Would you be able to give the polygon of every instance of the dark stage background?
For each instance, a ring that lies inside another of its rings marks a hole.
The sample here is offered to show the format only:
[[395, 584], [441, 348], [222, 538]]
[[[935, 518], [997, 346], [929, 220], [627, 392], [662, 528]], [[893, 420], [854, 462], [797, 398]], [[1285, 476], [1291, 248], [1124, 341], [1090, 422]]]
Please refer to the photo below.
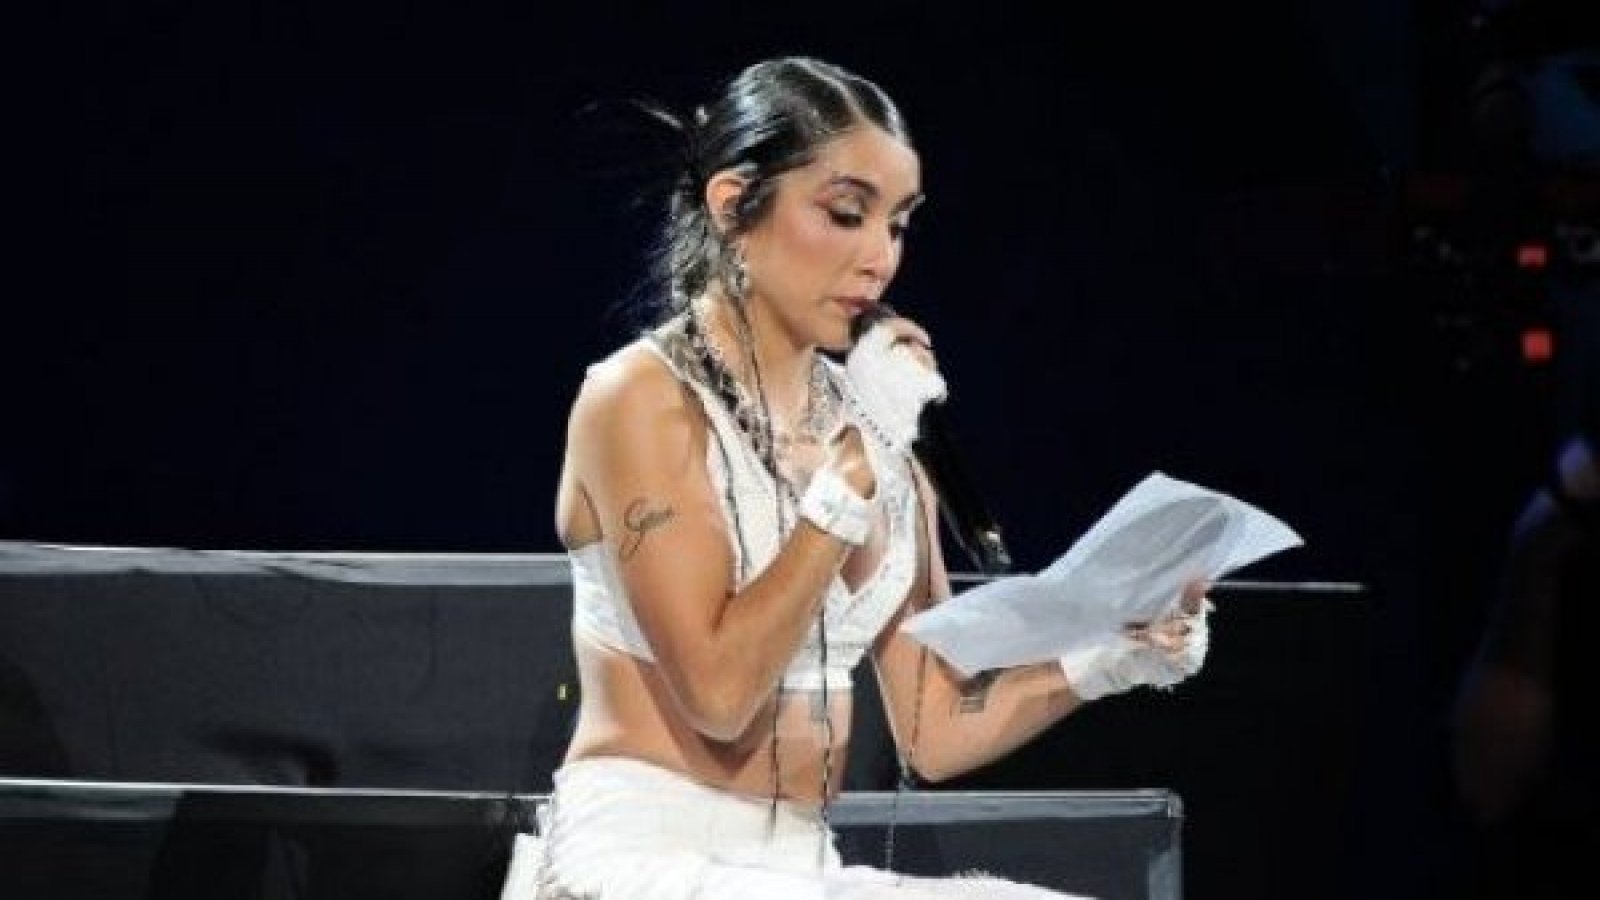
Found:
[[[1273, 682], [1270, 708], [1239, 711], [1215, 680], [1185, 709], [1183, 694], [1088, 712], [960, 786], [1063, 787], [1179, 785], [1189, 797], [1186, 841], [1220, 886], [1227, 867], [1271, 866], [1234, 840], [1266, 822], [1339, 848], [1345, 892], [1409, 898], [1447, 889], [1457, 863], [1459, 822], [1446, 787], [1442, 739], [1447, 700], [1481, 620], [1503, 534], [1550, 446], [1561, 364], [1525, 365], [1507, 282], [1474, 278], [1439, 250], [1442, 237], [1473, 232], [1471, 89], [1494, 47], [1469, 26], [1471, 4], [1248, 0], [1230, 4], [1059, 5], [1047, 13], [999, 3], [941, 12], [923, 4], [679, 4], [649, 9], [613, 4], [89, 4], [18, 33], [39, 60], [20, 112], [30, 164], [16, 170], [22, 236], [0, 337], [7, 409], [0, 426], [0, 539], [86, 544], [313, 551], [526, 552], [557, 550], [550, 518], [567, 408], [587, 364], [626, 340], [657, 211], [632, 207], [630, 187], [592, 171], [620, 147], [584, 139], [577, 111], [589, 101], [644, 95], [682, 109], [735, 69], [770, 54], [803, 53], [836, 61], [880, 81], [903, 105], [922, 153], [927, 191], [891, 301], [931, 330], [953, 388], [949, 415], [1022, 567], [1048, 562], [1139, 477], [1158, 470], [1248, 499], [1300, 529], [1307, 545], [1245, 572], [1254, 579], [1355, 581], [1369, 587], [1359, 598], [1239, 595], [1217, 613], [1218, 630], [1244, 621], [1255, 643], [1232, 646]], [[1163, 718], [1150, 737], [1201, 746], [1195, 757], [1095, 738], [1143, 733], [1128, 711]], [[1317, 763], [1275, 768], [1268, 752], [1285, 722]], [[1583, 46], [1588, 22], [1576, 14], [1548, 34], [1550, 46]], [[1296, 783], [1302, 772], [1337, 773], [1341, 804], [1328, 804], [1329, 783]], [[1207, 739], [1211, 708], [1233, 724]]]

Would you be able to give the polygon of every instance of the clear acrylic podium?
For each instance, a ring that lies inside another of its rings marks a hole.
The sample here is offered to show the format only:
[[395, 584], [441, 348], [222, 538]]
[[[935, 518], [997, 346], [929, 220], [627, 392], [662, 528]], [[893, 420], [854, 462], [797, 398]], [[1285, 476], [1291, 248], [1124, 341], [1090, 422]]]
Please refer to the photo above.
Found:
[[[339, 898], [343, 900], [495, 900], [516, 831], [528, 830], [539, 795], [0, 779], [0, 895], [10, 900], [190, 900]], [[1180, 803], [1170, 791], [963, 793], [964, 792], [849, 793], [835, 805], [833, 818], [846, 862], [883, 865], [889, 820], [895, 817], [894, 869], [911, 873], [937, 874], [978, 870], [1108, 900], [1176, 900], [1181, 896]]]

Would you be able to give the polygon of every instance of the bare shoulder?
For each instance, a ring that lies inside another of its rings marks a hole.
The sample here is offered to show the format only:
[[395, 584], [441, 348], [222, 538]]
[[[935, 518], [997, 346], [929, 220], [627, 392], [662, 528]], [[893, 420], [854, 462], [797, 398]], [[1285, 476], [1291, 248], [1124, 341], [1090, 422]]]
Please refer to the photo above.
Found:
[[624, 346], [589, 368], [575, 404], [575, 413], [639, 412], [651, 408], [661, 408], [681, 401], [681, 385], [663, 360], [640, 339]]
[[[623, 581], [636, 613], [649, 634], [665, 627], [648, 610], [698, 608], [680, 599], [686, 596], [724, 598], [730, 564], [718, 563], [729, 554], [720, 506], [707, 466], [707, 423], [694, 391], [683, 384], [653, 348], [638, 340], [592, 367], [574, 405], [566, 463], [591, 504], [600, 534], [610, 541], [624, 567]], [[664, 639], [655, 634], [651, 642], [658, 650]]]
[[705, 425], [694, 400], [663, 359], [641, 339], [626, 345], [602, 361], [591, 366], [574, 403], [569, 424], [568, 447], [578, 452], [578, 459], [602, 460], [648, 447], [653, 455], [687, 461], [696, 447], [703, 446]]
[[686, 398], [683, 386], [665, 362], [642, 339], [628, 344], [589, 368], [573, 407], [574, 426], [658, 420], [684, 411]]

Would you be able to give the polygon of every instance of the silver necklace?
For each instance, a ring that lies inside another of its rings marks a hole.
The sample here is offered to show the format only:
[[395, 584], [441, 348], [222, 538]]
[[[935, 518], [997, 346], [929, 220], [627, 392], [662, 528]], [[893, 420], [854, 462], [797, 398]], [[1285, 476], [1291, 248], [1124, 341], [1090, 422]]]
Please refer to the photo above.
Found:
[[[734, 399], [732, 412], [737, 426], [749, 437], [759, 457], [777, 462], [790, 460], [795, 445], [815, 446], [823, 441], [840, 405], [840, 400], [828, 375], [825, 364], [819, 357], [814, 357], [808, 379], [806, 403], [803, 413], [792, 430], [777, 430], [765, 406], [747, 387], [745, 381], [735, 376], [727, 358], [711, 338], [703, 322], [696, 317], [690, 330], [690, 346], [711, 386], [723, 396]], [[753, 341], [746, 341], [745, 355], [753, 354]], [[785, 476], [784, 481], [792, 492], [794, 487]]]

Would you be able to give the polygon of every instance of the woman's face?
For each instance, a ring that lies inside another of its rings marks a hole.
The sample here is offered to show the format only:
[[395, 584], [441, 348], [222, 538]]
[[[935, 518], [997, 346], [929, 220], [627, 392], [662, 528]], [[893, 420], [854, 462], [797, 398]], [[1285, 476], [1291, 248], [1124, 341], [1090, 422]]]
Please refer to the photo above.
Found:
[[919, 160], [913, 150], [894, 136], [872, 125], [850, 130], [824, 145], [810, 164], [778, 175], [775, 196], [767, 214], [745, 235], [745, 250], [752, 302], [763, 303], [796, 342], [838, 350], [848, 346], [851, 320], [879, 301], [899, 266], [911, 213], [921, 200]]

